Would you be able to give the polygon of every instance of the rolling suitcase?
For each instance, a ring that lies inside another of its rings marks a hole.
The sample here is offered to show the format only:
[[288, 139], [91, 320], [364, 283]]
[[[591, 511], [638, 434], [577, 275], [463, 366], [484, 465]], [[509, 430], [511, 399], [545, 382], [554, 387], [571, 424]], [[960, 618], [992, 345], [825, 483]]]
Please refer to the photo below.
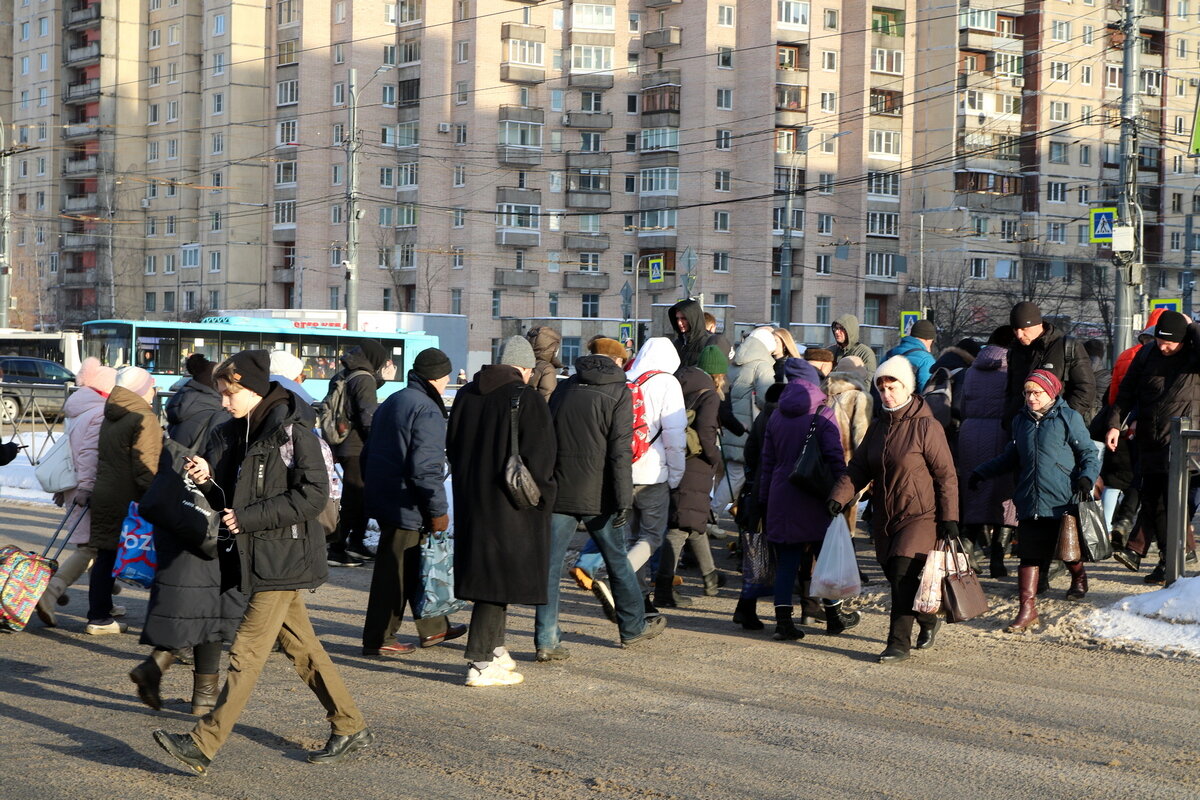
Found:
[[[11, 545], [0, 547], [0, 632], [18, 632], [24, 629], [47, 585], [58, 566], [57, 560], [74, 530], [86, 514], [86, 507], [71, 504], [41, 555]], [[47, 555], [61, 536], [61, 540], [53, 558]], [[64, 530], [74, 514], [74, 521], [63, 536]]]

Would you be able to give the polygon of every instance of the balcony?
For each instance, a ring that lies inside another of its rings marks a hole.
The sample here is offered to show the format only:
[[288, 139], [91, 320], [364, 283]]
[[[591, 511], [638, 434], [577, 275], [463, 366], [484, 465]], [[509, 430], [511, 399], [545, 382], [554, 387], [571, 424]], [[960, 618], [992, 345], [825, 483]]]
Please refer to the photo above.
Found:
[[96, 272], [94, 268], [89, 269], [69, 270], [64, 270], [60, 272], [60, 285], [65, 286], [92, 286], [96, 285]]
[[564, 234], [563, 241], [564, 249], [590, 251], [601, 251], [609, 249], [610, 244], [608, 234], [600, 233], [596, 234], [576, 232]]
[[497, 187], [497, 195], [496, 200], [497, 204], [537, 205], [541, 206], [541, 194], [540, 190], [511, 187]]
[[272, 282], [286, 284], [294, 284], [296, 280], [296, 271], [294, 267], [274, 266], [272, 269]]
[[63, 206], [63, 210], [67, 212], [77, 212], [97, 209], [97, 195], [93, 193], [83, 195], [73, 196], [65, 198]]
[[83, 158], [71, 159], [67, 160], [64, 164], [62, 172], [66, 175], [76, 175], [96, 172], [98, 167], [98, 159], [96, 155], [91, 155]]
[[[665, 292], [672, 292], [676, 290], [678, 283], [675, 273], [664, 273], [662, 282], [650, 284], [648, 276], [644, 274], [640, 275], [638, 280], [640, 293], [655, 294]], [[676, 245], [673, 236], [669, 243], [658, 245], [647, 245], [645, 240], [639, 240], [639, 247], [655, 249], [661, 247], [672, 248]], [[643, 266], [642, 272], [647, 268]]]
[[679, 155], [676, 149], [653, 149], [649, 150], [643, 150], [639, 153], [638, 168], [643, 169], [662, 167], [674, 167], [679, 165]]
[[544, 112], [542, 108], [516, 105], [502, 105], [499, 109], [498, 121], [502, 122], [507, 121], [524, 122], [540, 124], [544, 124]]
[[540, 245], [540, 232], [535, 229], [524, 229], [500, 228], [496, 230], [495, 244], [500, 246], [527, 247], [536, 247]]
[[526, 84], [537, 84], [545, 82], [545, 67], [502, 62], [500, 66], [500, 79], [508, 82]]
[[959, 48], [976, 51], [990, 52], [995, 49], [997, 38], [994, 32], [971, 29], [959, 30]]
[[506, 145], [499, 145], [497, 149], [497, 157], [500, 162], [508, 165], [521, 166], [534, 166], [542, 164], [543, 155], [541, 149]]
[[568, 169], [611, 169], [612, 161], [611, 153], [598, 152], [568, 151], [566, 155], [566, 165]]
[[608, 273], [575, 271], [563, 273], [564, 281], [564, 288], [571, 289], [577, 289], [607, 291], [610, 284], [610, 278]]
[[537, 288], [540, 281], [540, 272], [533, 270], [494, 269], [494, 285], [502, 287], [523, 288]]
[[644, 0], [644, 4], [646, 8], [664, 8], [681, 4], [682, 0]]
[[71, 66], [81, 66], [89, 62], [98, 61], [100, 56], [100, 48], [99, 43], [93, 43], [82, 46], [69, 48], [65, 51], [64, 58], [64, 64]]
[[[675, 249], [677, 242], [677, 231], [673, 229], [663, 229], [659, 230], [638, 230], [638, 247], [643, 250]], [[666, 287], [660, 284], [653, 290], [658, 291]]]
[[69, 124], [64, 127], [63, 132], [64, 139], [71, 139], [78, 138], [93, 137], [97, 135], [99, 131], [98, 124], [96, 120], [86, 122]]
[[681, 42], [681, 28], [677, 26], [670, 26], [649, 31], [643, 33], [642, 42], [644, 49], [663, 49], [680, 46]]
[[62, 237], [62, 248], [67, 250], [76, 249], [90, 249], [95, 248], [98, 244], [98, 236], [91, 233], [65, 233]]
[[614, 78], [612, 73], [597, 72], [571, 72], [568, 78], [568, 87], [587, 89], [609, 89], [613, 87], [614, 83]]
[[66, 102], [81, 102], [89, 100], [99, 96], [100, 92], [100, 82], [98, 78], [94, 78], [85, 82], [71, 85], [67, 87], [65, 98]]
[[643, 90], [662, 85], [680, 85], [681, 77], [680, 69], [662, 69], [643, 74], [641, 84]]
[[563, 115], [563, 123], [566, 127], [607, 130], [613, 128], [613, 115], [609, 112], [597, 112], [573, 111]]
[[96, 22], [100, 20], [100, 3], [86, 7], [72, 10], [66, 15], [65, 24], [68, 29], [81, 28], [90, 27], [92, 23]]
[[606, 210], [612, 207], [610, 192], [586, 191], [567, 191], [566, 196], [566, 204], [569, 208], [587, 210]]
[[542, 43], [546, 42], [546, 30], [544, 26], [510, 22], [503, 22], [501, 28], [501, 39], [515, 39]]

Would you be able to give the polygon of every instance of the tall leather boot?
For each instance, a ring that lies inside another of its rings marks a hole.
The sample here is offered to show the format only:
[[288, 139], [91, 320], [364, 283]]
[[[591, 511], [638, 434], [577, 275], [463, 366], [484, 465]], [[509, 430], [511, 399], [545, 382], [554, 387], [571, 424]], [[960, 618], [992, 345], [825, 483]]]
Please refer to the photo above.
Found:
[[155, 649], [146, 660], [129, 672], [130, 679], [136, 684], [138, 697], [147, 705], [155, 710], [161, 710], [162, 704], [160, 691], [162, 675], [176, 659], [170, 650]]
[[1015, 532], [1015, 528], [1010, 526], [995, 526], [993, 534], [990, 553], [990, 578], [1003, 578], [1008, 576], [1008, 571], [1004, 563], [1006, 552]]
[[757, 599], [752, 597], [744, 597], [739, 599], [733, 618], [733, 622], [740, 625], [746, 630], [761, 630], [765, 627], [763, 623], [757, 615]]
[[193, 673], [193, 691], [191, 703], [191, 714], [198, 716], [203, 716], [214, 709], [219, 695], [219, 674], [209, 674]]
[[1004, 629], [1009, 633], [1023, 633], [1041, 627], [1036, 607], [1036, 599], [1040, 568], [1036, 566], [1029, 566], [1023, 565], [1019, 567], [1018, 578], [1020, 606], [1018, 615], [1010, 625]]
[[1071, 575], [1071, 584], [1066, 594], [1066, 600], [1078, 601], [1085, 597], [1088, 590], [1088, 580], [1084, 565], [1082, 561], [1067, 563], [1066, 566]]
[[848, 629], [855, 627], [861, 620], [861, 615], [856, 611], [846, 613], [842, 611], [842, 601], [835, 601], [823, 600], [826, 623], [826, 635], [838, 635]]
[[777, 624], [773, 639], [780, 641], [790, 641], [800, 639], [804, 637], [804, 633], [800, 630], [796, 628], [793, 622], [793, 606], [776, 606], [775, 611]]

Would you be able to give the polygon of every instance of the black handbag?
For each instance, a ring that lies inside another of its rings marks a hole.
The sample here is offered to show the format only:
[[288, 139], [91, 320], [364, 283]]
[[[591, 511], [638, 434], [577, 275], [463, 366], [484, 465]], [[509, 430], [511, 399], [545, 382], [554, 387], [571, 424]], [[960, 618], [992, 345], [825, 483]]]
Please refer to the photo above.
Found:
[[1101, 503], [1088, 494], [1077, 496], [1078, 526], [1082, 560], [1089, 562], [1099, 562], [1112, 556], [1113, 550], [1111, 538]]
[[169, 439], [164, 441], [158, 471], [139, 504], [139, 514], [154, 526], [156, 535], [173, 535], [187, 549], [206, 559], [216, 558], [220, 523], [220, 510], [214, 508], [204, 494], [182, 470], [183, 459], [193, 451]]
[[512, 396], [510, 411], [510, 451], [504, 467], [504, 483], [511, 502], [519, 511], [537, 507], [541, 501], [540, 489], [519, 453], [518, 438], [518, 414], [522, 389]]
[[828, 464], [823, 457], [819, 444], [813, 439], [820, 416], [819, 410], [814, 416], [800, 453], [788, 478], [792, 485], [824, 501], [828, 498], [834, 487], [834, 476]]

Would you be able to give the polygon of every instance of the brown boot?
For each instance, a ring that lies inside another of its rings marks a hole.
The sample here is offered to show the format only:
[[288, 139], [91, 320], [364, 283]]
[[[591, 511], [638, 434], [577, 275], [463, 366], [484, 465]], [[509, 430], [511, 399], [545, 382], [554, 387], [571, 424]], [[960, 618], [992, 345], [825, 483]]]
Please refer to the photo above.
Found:
[[173, 653], [167, 650], [155, 649], [147, 659], [132, 670], [129, 674], [130, 678], [136, 685], [139, 698], [147, 705], [155, 710], [160, 710], [162, 706], [160, 691], [162, 675], [175, 660]]
[[209, 674], [193, 673], [193, 689], [191, 713], [197, 716], [203, 716], [214, 709], [219, 695], [219, 674]]
[[1040, 625], [1036, 607], [1036, 598], [1039, 575], [1040, 570], [1038, 566], [1029, 566], [1021, 565], [1019, 569], [1018, 576], [1020, 607], [1018, 615], [1014, 621], [1004, 629], [1009, 633], [1022, 633], [1032, 630], [1036, 630]]
[[1085, 597], [1088, 590], [1088, 581], [1083, 562], [1074, 562], [1065, 564], [1072, 577], [1071, 585], [1066, 594], [1066, 600], [1078, 601]]

